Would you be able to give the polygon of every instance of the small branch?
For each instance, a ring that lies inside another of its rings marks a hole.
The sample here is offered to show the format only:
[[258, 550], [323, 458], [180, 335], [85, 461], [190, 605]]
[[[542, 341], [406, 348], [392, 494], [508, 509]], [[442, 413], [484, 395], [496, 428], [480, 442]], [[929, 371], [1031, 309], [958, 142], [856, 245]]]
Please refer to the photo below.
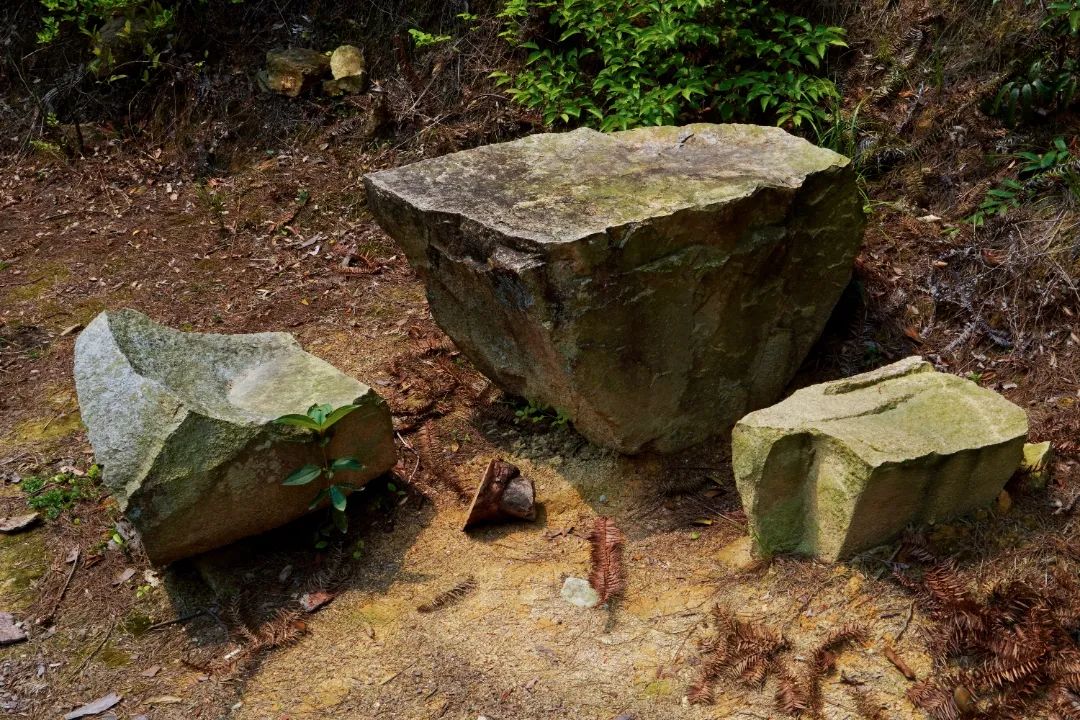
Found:
[[210, 614], [206, 609], [200, 609], [196, 611], [179, 617], [153, 624], [147, 628], [146, 632], [149, 632], [173, 625], [184, 623], [195, 618], [205, 615]]
[[80, 549], [76, 546], [74, 560], [72, 561], [70, 569], [64, 583], [49, 612], [37, 619], [37, 624], [41, 625], [46, 623], [53, 619], [68, 588], [78, 565], [81, 555]]
[[915, 607], [915, 601], [911, 601], [906, 619], [902, 627], [895, 638], [894, 643], [898, 644], [906, 632], [912, 620]]
[[69, 677], [72, 679], [81, 674], [90, 661], [104, 646], [110, 637], [116, 626], [115, 620], [104, 635], [102, 639], [98, 644], [84, 659], [79, 666]]

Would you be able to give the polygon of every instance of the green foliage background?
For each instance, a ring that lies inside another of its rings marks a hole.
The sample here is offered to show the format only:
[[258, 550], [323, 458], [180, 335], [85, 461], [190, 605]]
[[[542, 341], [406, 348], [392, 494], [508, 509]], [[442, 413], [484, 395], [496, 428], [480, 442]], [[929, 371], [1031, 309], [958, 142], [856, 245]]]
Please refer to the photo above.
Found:
[[777, 9], [761, 0], [508, 0], [498, 17], [505, 23], [504, 38], [529, 52], [523, 69], [517, 72], [497, 71], [494, 75], [517, 102], [540, 111], [547, 125], [587, 123], [605, 130], [674, 123], [697, 118], [727, 121], [763, 121], [796, 128], [807, 126], [819, 131], [840, 97], [835, 84], [821, 73], [829, 49], [845, 45], [843, 28], [816, 24]]

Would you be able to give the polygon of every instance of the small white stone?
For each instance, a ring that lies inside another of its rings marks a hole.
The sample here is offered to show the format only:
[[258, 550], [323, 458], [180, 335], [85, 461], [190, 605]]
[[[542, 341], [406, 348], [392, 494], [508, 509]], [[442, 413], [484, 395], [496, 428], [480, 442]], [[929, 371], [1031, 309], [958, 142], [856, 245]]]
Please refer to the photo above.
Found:
[[561, 592], [561, 597], [569, 603], [577, 607], [590, 608], [597, 606], [600, 601], [599, 595], [587, 580], [575, 577], [568, 577], [564, 582]]

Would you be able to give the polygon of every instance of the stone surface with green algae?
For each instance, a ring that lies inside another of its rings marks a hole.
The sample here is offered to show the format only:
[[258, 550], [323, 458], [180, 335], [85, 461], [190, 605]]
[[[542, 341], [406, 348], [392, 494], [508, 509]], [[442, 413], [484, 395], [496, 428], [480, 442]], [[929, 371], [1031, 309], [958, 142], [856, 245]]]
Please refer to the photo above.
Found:
[[766, 556], [782, 552], [812, 555], [828, 560], [844, 559], [892, 539], [907, 526], [956, 517], [992, 503], [1020, 464], [1028, 427], [1025, 411], [998, 394], [959, 377], [937, 371], [919, 357], [910, 357], [874, 371], [802, 389], [774, 406], [751, 413], [736, 424], [732, 438], [734, 472], [757, 552]]
[[355, 456], [365, 469], [340, 473], [337, 480], [360, 485], [391, 468], [396, 458], [389, 408], [371, 388], [349, 377], [322, 360], [303, 351], [293, 337], [285, 333], [238, 335], [187, 333], [164, 327], [133, 310], [102, 312], [78, 337], [75, 350], [75, 378], [82, 417], [106, 484], [140, 535], [150, 561], [161, 565], [280, 526], [306, 513], [318, 486], [283, 487], [282, 480], [305, 463], [320, 463], [320, 451], [304, 432], [272, 422], [284, 414], [305, 412], [313, 403], [360, 406], [338, 423], [327, 451], [330, 457]]
[[679, 450], [723, 431], [749, 410], [775, 402], [814, 343], [849, 277], [865, 223], [855, 177], [847, 159], [772, 127], [697, 124], [683, 127], [653, 127], [606, 134], [584, 129], [486, 146], [368, 175], [365, 179], [369, 205], [382, 227], [397, 240], [424, 281], [434, 317], [472, 362], [505, 390], [563, 411], [591, 441], [625, 452]]

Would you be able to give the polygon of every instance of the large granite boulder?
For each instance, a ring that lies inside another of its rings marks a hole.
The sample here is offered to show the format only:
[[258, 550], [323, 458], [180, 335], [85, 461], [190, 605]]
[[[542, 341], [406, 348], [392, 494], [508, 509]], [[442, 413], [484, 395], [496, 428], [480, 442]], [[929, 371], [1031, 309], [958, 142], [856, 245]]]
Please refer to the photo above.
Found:
[[1001, 396], [970, 381], [937, 371], [921, 358], [912, 357], [868, 373], [799, 390], [779, 404], [749, 414], [735, 425], [732, 438], [734, 474], [758, 553], [767, 556], [784, 551], [812, 555], [828, 560], [843, 559], [892, 539], [907, 526], [949, 519], [993, 503], [1021, 462], [1027, 431], [1026, 412]]
[[335, 480], [361, 485], [392, 467], [396, 458], [388, 406], [374, 391], [306, 352], [286, 333], [231, 335], [184, 333], [158, 325], [140, 313], [124, 310], [100, 314], [78, 337], [75, 349], [75, 378], [82, 417], [98, 462], [103, 466], [103, 480], [141, 536], [147, 555], [155, 564], [165, 564], [281, 525], [307, 513], [317, 487], [281, 485], [286, 476], [306, 463], [320, 463], [320, 452], [304, 431], [272, 422], [283, 414], [304, 413], [313, 403], [360, 406], [337, 425], [328, 450], [329, 457], [355, 456], [365, 467], [360, 471], [341, 472]]
[[486, 146], [366, 176], [368, 203], [382, 227], [398, 241], [424, 282], [435, 319], [480, 370], [508, 391], [563, 411], [589, 440], [625, 452], [679, 450], [724, 430], [749, 410], [775, 401], [813, 344], [848, 280], [865, 223], [854, 174], [846, 158], [771, 127], [696, 124], [684, 127], [651, 127], [609, 134], [583, 129]]

